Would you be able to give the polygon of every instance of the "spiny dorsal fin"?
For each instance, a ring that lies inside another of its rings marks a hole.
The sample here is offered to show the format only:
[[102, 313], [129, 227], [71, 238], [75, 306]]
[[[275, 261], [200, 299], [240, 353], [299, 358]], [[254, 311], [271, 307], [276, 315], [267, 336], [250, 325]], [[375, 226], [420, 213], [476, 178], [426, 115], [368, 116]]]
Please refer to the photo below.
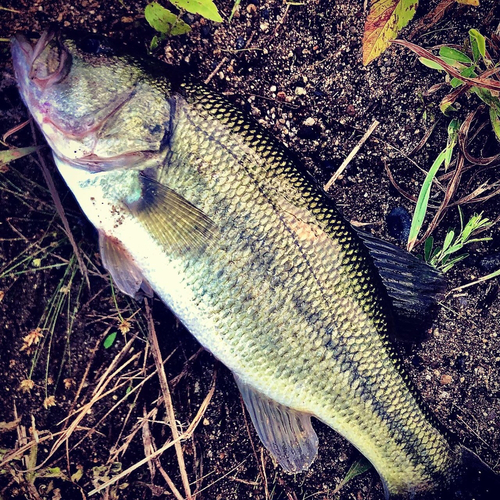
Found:
[[152, 297], [153, 292], [149, 284], [144, 278], [140, 270], [131, 257], [118, 240], [107, 236], [103, 233], [99, 231], [99, 243], [102, 262], [105, 268], [111, 275], [118, 289], [124, 293], [134, 298], [141, 298], [141, 290], [147, 296]]
[[311, 415], [291, 409], [278, 403], [259, 392], [249, 385], [245, 383], [235, 375], [236, 381], [255, 428], [261, 440], [270, 453], [287, 473], [296, 473], [308, 469], [316, 457], [318, 448], [318, 438], [311, 424]]
[[138, 200], [127, 204], [130, 210], [147, 229], [154, 238], [164, 247], [167, 252], [183, 252], [191, 250], [201, 250], [210, 244], [216, 232], [216, 227], [212, 220], [200, 210], [175, 191], [151, 178], [142, 172], [139, 177], [141, 184], [141, 195]]

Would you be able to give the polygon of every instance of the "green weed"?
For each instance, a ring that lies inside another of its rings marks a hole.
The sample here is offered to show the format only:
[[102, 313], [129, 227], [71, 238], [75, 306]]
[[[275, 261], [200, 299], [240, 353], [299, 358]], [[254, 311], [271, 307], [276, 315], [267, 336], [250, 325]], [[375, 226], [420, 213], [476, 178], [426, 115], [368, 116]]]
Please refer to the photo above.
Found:
[[426, 240], [424, 246], [424, 258], [427, 263], [439, 269], [444, 273], [450, 270], [454, 265], [467, 257], [469, 253], [463, 253], [455, 255], [463, 249], [465, 245], [475, 242], [485, 241], [489, 241], [493, 238], [487, 237], [478, 238], [474, 237], [478, 232], [483, 231], [491, 227], [493, 223], [487, 218], [483, 218], [482, 214], [474, 214], [464, 226], [463, 215], [462, 210], [458, 206], [461, 227], [459, 232], [456, 236], [453, 229], [448, 230], [442, 246], [438, 246], [434, 247], [434, 238], [430, 235]]
[[464, 41], [462, 51], [446, 45], [440, 47], [438, 56], [421, 47], [406, 41], [398, 40], [394, 42], [409, 48], [417, 54], [421, 63], [430, 68], [446, 73], [445, 81], [453, 90], [441, 100], [440, 109], [446, 115], [457, 110], [455, 104], [458, 98], [465, 93], [474, 94], [488, 107], [490, 122], [496, 138], [500, 141], [500, 99], [498, 95], [500, 88], [500, 82], [493, 77], [498, 71], [498, 62], [494, 62], [487, 49], [486, 39], [477, 29], [470, 29], [468, 39]]
[[[191, 30], [190, 26], [181, 19], [180, 16], [156, 2], [152, 2], [145, 7], [145, 18], [152, 28], [159, 32], [160, 36], [154, 36], [150, 45], [150, 49], [153, 50], [158, 46], [159, 42], [169, 36], [181, 35], [187, 33]], [[171, 4], [178, 9], [180, 13], [187, 12], [200, 15], [206, 19], [217, 22], [222, 22], [222, 18], [212, 0], [170, 0]]]

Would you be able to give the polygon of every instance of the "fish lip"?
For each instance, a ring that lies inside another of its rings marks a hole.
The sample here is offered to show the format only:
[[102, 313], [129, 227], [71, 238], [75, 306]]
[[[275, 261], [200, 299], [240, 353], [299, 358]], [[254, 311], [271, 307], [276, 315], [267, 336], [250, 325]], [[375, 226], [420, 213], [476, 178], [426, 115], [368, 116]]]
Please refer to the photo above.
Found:
[[[23, 34], [17, 34], [11, 39], [12, 51], [15, 61], [16, 72], [25, 73], [27, 80], [31, 81], [42, 91], [49, 87], [62, 81], [69, 73], [71, 66], [72, 57], [61, 41], [59, 32], [54, 30], [45, 30], [34, 44]], [[59, 50], [59, 63], [57, 68], [46, 76], [41, 76], [36, 74], [35, 64], [40, 56], [52, 40], [56, 45], [55, 50]], [[23, 63], [25, 67], [23, 71], [20, 70]]]
[[70, 165], [73, 167], [93, 173], [107, 172], [118, 169], [129, 168], [135, 168], [135, 166], [143, 160], [148, 157], [148, 154], [143, 152], [133, 152], [107, 157], [102, 157], [92, 153], [79, 158], [69, 158], [53, 150], [53, 155], [60, 161]]

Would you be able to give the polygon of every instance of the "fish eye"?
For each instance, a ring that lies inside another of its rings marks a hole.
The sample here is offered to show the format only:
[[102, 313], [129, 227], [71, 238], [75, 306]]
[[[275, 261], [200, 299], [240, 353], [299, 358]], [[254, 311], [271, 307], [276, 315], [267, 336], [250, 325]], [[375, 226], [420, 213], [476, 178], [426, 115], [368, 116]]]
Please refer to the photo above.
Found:
[[104, 42], [103, 40], [97, 37], [89, 36], [82, 39], [78, 42], [78, 47], [83, 51], [90, 54], [97, 55], [104, 53], [108, 53], [110, 51], [108, 46]]

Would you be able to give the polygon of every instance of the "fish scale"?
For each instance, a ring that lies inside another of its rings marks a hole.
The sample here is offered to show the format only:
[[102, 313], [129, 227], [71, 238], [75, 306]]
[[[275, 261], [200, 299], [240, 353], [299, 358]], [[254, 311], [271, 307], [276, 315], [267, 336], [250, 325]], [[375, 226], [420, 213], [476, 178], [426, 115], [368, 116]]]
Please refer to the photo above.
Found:
[[[230, 366], [235, 372], [241, 372], [252, 385], [266, 390], [277, 375], [288, 388], [301, 379], [303, 386], [310, 385], [303, 391], [321, 395], [320, 402], [307, 398], [308, 410], [324, 422], [340, 430], [370, 458], [371, 454], [366, 450], [367, 438], [363, 435], [363, 444], [356, 439], [355, 422], [365, 422], [378, 412], [381, 425], [394, 413], [411, 414], [417, 431], [408, 431], [409, 426], [393, 425], [391, 431], [402, 432], [401, 443], [411, 438], [413, 444], [388, 453], [392, 466], [387, 465], [389, 471], [378, 469], [388, 482], [393, 475], [405, 475], [401, 485], [406, 488], [408, 459], [404, 454], [429, 447], [429, 458], [439, 449], [444, 457], [421, 467], [420, 474], [428, 474], [435, 466], [438, 470], [447, 460], [451, 462], [449, 445], [426, 421], [394, 365], [394, 356], [385, 337], [387, 320], [384, 315], [384, 307], [373, 300], [373, 278], [361, 258], [362, 250], [356, 249], [353, 237], [329, 204], [316, 195], [294, 166], [281, 155], [268, 154], [274, 161], [254, 161], [254, 153], [246, 151], [247, 144], [256, 151], [270, 151], [274, 145], [244, 123], [237, 113], [222, 106], [209, 107], [192, 87], [187, 87], [196, 97], [188, 96], [184, 121], [180, 110], [179, 121], [171, 145], [181, 144], [179, 168], [194, 164], [202, 157], [207, 164], [203, 169], [205, 189], [210, 192], [216, 187], [210, 183], [210, 164], [217, 175], [217, 182], [225, 186], [223, 200], [229, 207], [212, 206], [192, 193], [196, 188], [185, 189], [195, 205], [200, 207], [218, 224], [224, 224], [223, 239], [233, 242], [256, 238], [241, 231], [241, 224], [236, 220], [233, 231], [227, 223], [218, 220], [217, 213], [234, 214], [242, 212], [241, 186], [237, 177], [238, 170], [253, 173], [252, 178], [259, 178], [260, 201], [254, 205], [251, 217], [256, 217], [268, 241], [288, 241], [286, 217], [275, 215], [273, 187], [286, 185], [285, 180], [292, 186], [284, 196], [291, 194], [293, 188], [302, 190], [291, 198], [300, 201], [301, 208], [305, 203], [308, 214], [323, 231], [334, 234], [341, 248], [319, 248], [311, 242], [299, 246], [295, 237], [291, 243], [275, 245], [272, 252], [275, 262], [282, 258], [284, 249], [296, 248], [298, 256], [289, 260], [302, 262], [295, 268], [300, 279], [294, 280], [278, 265], [269, 265], [269, 270], [280, 275], [279, 282], [287, 284], [284, 291], [275, 286], [272, 291], [275, 296], [294, 297], [308, 305], [302, 309], [317, 310], [321, 303], [322, 319], [297, 315], [297, 308], [284, 299], [268, 302], [268, 297], [252, 306], [247, 299], [245, 307], [233, 305], [231, 298], [219, 298], [228, 306], [222, 313], [227, 317], [215, 322], [223, 344], [235, 342], [233, 353], [241, 357], [241, 363]], [[333, 372], [338, 365], [344, 377], [334, 380], [341, 387], [348, 386], [360, 377], [367, 380], [382, 377], [389, 381], [376, 393], [379, 403], [372, 403], [371, 387], [361, 383], [344, 394], [338, 389], [319, 382], [324, 379], [321, 374]], [[319, 332], [333, 326], [337, 329], [337, 337], [346, 341], [332, 344], [332, 336], [320, 335], [315, 343], [309, 332]], [[239, 267], [237, 271], [255, 288], [264, 278]], [[224, 262], [228, 255], [238, 258], [235, 244], [214, 259], [227, 269], [231, 266]], [[290, 395], [286, 398], [268, 390], [268, 394], [282, 404], [293, 407], [298, 405]], [[216, 288], [219, 294], [226, 288], [225, 283], [216, 283], [210, 275], [196, 279]], [[371, 361], [375, 341], [379, 349], [388, 351], [376, 365]], [[387, 439], [380, 428], [374, 431], [375, 443], [387, 448]], [[183, 194], [184, 189], [174, 176], [166, 175], [165, 182]], [[232, 295], [238, 297], [246, 293], [239, 282], [227, 288]], [[391, 397], [389, 403], [383, 404], [379, 401], [396, 392], [405, 392], [409, 395], [405, 400]], [[243, 146], [229, 136], [236, 130], [245, 130]], [[273, 332], [288, 324], [287, 338], [276, 338]], [[262, 325], [251, 313], [256, 309], [262, 310], [266, 325]], [[263, 186], [261, 177], [273, 172], [271, 187]], [[325, 297], [330, 304], [338, 304], [338, 311], [324, 310]], [[190, 99], [198, 101], [196, 119], [189, 105]], [[298, 369], [289, 364], [300, 352], [307, 354], [299, 357]], [[219, 156], [215, 159], [212, 154], [214, 140], [218, 142]], [[234, 323], [233, 318], [243, 312], [249, 316], [242, 321]], [[186, 183], [192, 182], [193, 176], [191, 170], [184, 171]], [[357, 398], [364, 408], [365, 413], [352, 405]], [[337, 409], [333, 417], [324, 409], [333, 405]], [[211, 102], [213, 94], [203, 91], [206, 101]], [[339, 331], [339, 325], [349, 325], [348, 331]], [[217, 355], [216, 346], [204, 344], [213, 352]], [[169, 166], [169, 173], [177, 169], [176, 163]], [[191, 150], [196, 150], [196, 158], [188, 157]], [[430, 430], [436, 439], [426, 439]], [[290, 289], [295, 282], [300, 291]], [[320, 287], [318, 272], [325, 287]], [[225, 336], [228, 327], [234, 331]], [[331, 355], [326, 356], [326, 349], [331, 349]], [[265, 260], [257, 256], [253, 262]], [[302, 290], [307, 289], [307, 301]], [[304, 373], [311, 374], [305, 380]]]
[[[346, 223], [325, 193], [320, 190], [290, 152], [225, 99], [197, 82], [153, 61], [130, 56], [104, 39], [92, 39], [92, 43], [45, 33], [35, 48], [22, 36], [13, 40], [14, 65], [22, 95], [53, 149], [56, 165], [99, 234], [103, 261], [122, 291], [131, 295], [154, 290], [199, 341], [233, 372], [260, 438], [286, 471], [297, 472], [309, 467], [319, 446], [309, 418], [313, 415], [343, 435], [369, 459], [382, 477], [386, 493], [406, 498], [447, 489], [462, 472], [464, 457], [477, 469], [488, 470], [471, 451], [454, 445], [423, 407], [388, 339], [395, 326], [389, 298], [374, 261], [394, 256], [399, 263], [411, 259], [387, 244], [369, 242]], [[82, 90], [95, 90], [101, 83], [108, 89], [98, 97]], [[419, 270], [433, 279], [434, 273], [420, 265]], [[99, 154], [86, 154], [90, 143]], [[92, 125], [85, 135], [85, 122]]]

